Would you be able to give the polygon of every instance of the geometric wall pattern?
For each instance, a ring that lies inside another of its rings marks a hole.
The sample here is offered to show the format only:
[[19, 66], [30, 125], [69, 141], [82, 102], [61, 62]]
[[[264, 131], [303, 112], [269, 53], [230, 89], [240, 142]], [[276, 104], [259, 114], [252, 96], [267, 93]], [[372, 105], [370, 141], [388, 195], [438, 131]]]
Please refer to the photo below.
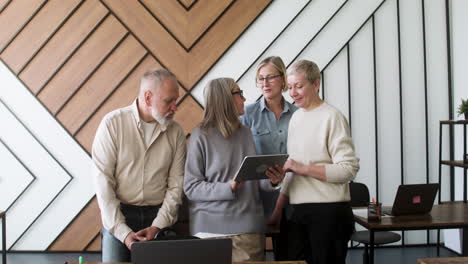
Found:
[[[11, 71], [85, 151], [89, 153], [96, 129], [104, 114], [116, 108], [130, 104], [136, 96], [139, 78], [146, 69], [162, 65], [174, 72], [180, 83], [179, 111], [176, 118], [188, 133], [200, 119], [203, 107], [190, 95], [190, 90], [268, 5], [270, 0], [251, 1], [247, 0], [178, 1], [168, 0], [153, 1], [147, 0], [138, 1], [60, 0], [17, 0], [0, 2], [0, 58]], [[41, 191], [40, 183], [47, 184], [45, 176], [32, 173], [22, 160], [23, 156], [16, 154], [16, 148], [3, 139], [0, 143], [2, 162], [12, 160], [11, 171], [18, 179], [7, 185], [2, 185], [2, 189], [8, 190], [2, 209], [8, 209], [9, 223], [15, 223], [14, 212], [21, 212], [26, 219], [29, 213], [31, 219], [8, 230], [8, 248], [16, 250], [94, 250], [99, 248], [100, 217], [96, 201], [88, 195], [75, 217], [57, 233], [54, 239], [42, 239], [50, 243], [37, 245], [23, 244], [25, 234], [29, 234], [31, 228], [37, 225], [34, 221], [49, 214], [47, 205], [53, 205], [56, 199], [64, 199], [64, 192], [75, 180], [72, 174], [66, 171], [60, 162], [55, 162], [57, 169], [56, 173], [49, 172], [48, 177], [54, 175], [54, 188], [48, 185], [43, 206], [34, 206], [35, 211], [25, 208], [9, 209], [10, 205], [34, 204], [20, 197], [22, 193], [30, 194], [34, 190]], [[13, 128], [11, 137], [24, 142], [29, 136], [31, 143], [42, 144], [31, 135], [27, 135], [26, 131], [23, 139]], [[7, 105], [0, 104], [6, 118], [17, 118]], [[88, 189], [93, 190], [88, 174]], [[16, 121], [20, 127], [21, 120]], [[47, 152], [47, 147], [41, 150]]]
[[[445, 7], [443, 1], [415, 1], [385, 0], [254, 0], [211, 0], [207, 1], [185, 0], [83, 0], [24, 0], [0, 1], [0, 58], [20, 85], [0, 90], [0, 114], [18, 129], [15, 135], [0, 134], [0, 162], [6, 161], [15, 179], [5, 185], [0, 174], [1, 210], [8, 209], [7, 216], [11, 220], [15, 210], [21, 214], [30, 209], [15, 209], [22, 204], [31, 204], [33, 187], [41, 190], [41, 181], [49, 179], [35, 168], [42, 164], [29, 164], [30, 159], [12, 139], [36, 145], [35, 156], [42, 156], [55, 171], [42, 201], [19, 228], [18, 234], [9, 228], [7, 246], [13, 250], [39, 250], [66, 251], [99, 250], [100, 217], [87, 169], [90, 150], [96, 129], [103, 116], [114, 109], [130, 104], [135, 99], [141, 74], [149, 68], [161, 65], [175, 73], [180, 85], [179, 108], [175, 117], [188, 134], [201, 119], [203, 108], [203, 87], [209, 79], [224, 76], [234, 77], [250, 103], [260, 96], [260, 91], [254, 87], [255, 66], [266, 56], [280, 55], [288, 66], [298, 59], [313, 59], [322, 70], [321, 96], [341, 110], [349, 120], [361, 167], [356, 180], [368, 184], [372, 195], [387, 204], [391, 203], [397, 187], [400, 183], [422, 183], [437, 179], [437, 120], [448, 118], [447, 49], [445, 38]], [[74, 201], [67, 218], [54, 227], [38, 228], [51, 214], [47, 211], [61, 206], [60, 202], [75, 196], [69, 192], [73, 187], [80, 192], [80, 201]], [[429, 240], [424, 232], [407, 232], [403, 243], [425, 243]], [[33, 230], [52, 230], [42, 244], [31, 244], [39, 234]], [[32, 107], [34, 116], [22, 107], [26, 102]], [[70, 148], [75, 152], [68, 155], [62, 153]], [[75, 186], [79, 179], [83, 179], [83, 186]]]

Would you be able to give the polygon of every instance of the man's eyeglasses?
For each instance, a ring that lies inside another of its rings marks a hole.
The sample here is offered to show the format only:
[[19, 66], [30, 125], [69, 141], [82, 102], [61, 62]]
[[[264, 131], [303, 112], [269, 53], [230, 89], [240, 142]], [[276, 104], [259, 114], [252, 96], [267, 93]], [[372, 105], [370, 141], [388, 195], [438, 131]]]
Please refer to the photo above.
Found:
[[278, 75], [272, 75], [264, 77], [257, 77], [256, 80], [257, 84], [263, 84], [265, 80], [269, 83], [270, 82], [274, 79], [283, 75], [279, 74], [276, 74]]
[[243, 90], [235, 90], [237, 91], [232, 91], [231, 94], [234, 95], [234, 94], [238, 94], [242, 97], [244, 97], [243, 94]]

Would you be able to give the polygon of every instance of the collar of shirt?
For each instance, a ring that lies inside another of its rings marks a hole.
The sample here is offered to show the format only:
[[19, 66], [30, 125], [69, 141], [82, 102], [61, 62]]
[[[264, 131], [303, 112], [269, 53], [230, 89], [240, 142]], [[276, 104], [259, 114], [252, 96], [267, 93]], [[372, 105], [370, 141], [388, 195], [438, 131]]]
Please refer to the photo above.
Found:
[[[260, 107], [261, 111], [262, 111], [266, 110], [271, 111], [267, 106], [266, 104], [266, 100], [264, 96], [263, 95], [260, 99]], [[283, 113], [289, 112], [290, 108], [289, 107], [288, 101], [287, 103], [283, 96], [282, 98], [283, 106]]]

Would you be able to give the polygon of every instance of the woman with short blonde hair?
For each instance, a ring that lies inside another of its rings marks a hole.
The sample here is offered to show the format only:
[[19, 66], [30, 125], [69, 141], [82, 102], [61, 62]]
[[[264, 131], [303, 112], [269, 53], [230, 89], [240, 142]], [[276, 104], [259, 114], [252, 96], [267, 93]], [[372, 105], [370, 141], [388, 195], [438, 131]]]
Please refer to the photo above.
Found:
[[353, 214], [349, 203], [350, 199], [349, 182], [354, 179], [359, 168], [359, 160], [356, 155], [348, 124], [346, 119], [341, 112], [321, 99], [318, 92], [320, 87], [320, 72], [318, 67], [313, 61], [301, 60], [292, 65], [288, 72], [288, 79], [289, 93], [299, 108], [294, 114], [290, 122], [288, 138], [288, 148], [289, 160], [285, 163], [283, 170], [291, 172], [289, 184], [285, 183], [280, 197], [288, 196], [293, 209], [288, 224], [288, 256], [290, 260], [305, 260], [310, 264], [327, 264], [332, 263], [345, 264], [348, 243], [354, 228]]
[[232, 78], [218, 78], [208, 82], [204, 92], [206, 105], [203, 119], [199, 127], [195, 128], [192, 132], [188, 149], [184, 181], [184, 192], [189, 200], [190, 218], [190, 228], [192, 235], [204, 238], [231, 238], [233, 243], [233, 261], [260, 261], [264, 260], [265, 228], [263, 210], [259, 194], [260, 188], [271, 191], [275, 189], [271, 186], [280, 182], [282, 178], [272, 177], [268, 180], [237, 182], [232, 180], [246, 155], [255, 155], [255, 150], [250, 129], [241, 125], [238, 116], [244, 113], [244, 100], [243, 93]]

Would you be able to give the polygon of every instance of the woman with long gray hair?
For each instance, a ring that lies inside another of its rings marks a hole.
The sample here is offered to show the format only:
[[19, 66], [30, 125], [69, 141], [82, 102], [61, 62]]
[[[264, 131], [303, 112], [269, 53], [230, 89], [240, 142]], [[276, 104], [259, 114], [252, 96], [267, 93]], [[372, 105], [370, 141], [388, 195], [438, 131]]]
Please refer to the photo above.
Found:
[[272, 176], [269, 180], [238, 182], [232, 180], [244, 157], [248, 155], [255, 155], [255, 147], [250, 129], [242, 125], [238, 117], [244, 113], [244, 105], [245, 99], [242, 91], [232, 78], [218, 78], [210, 81], [205, 88], [205, 110], [203, 119], [200, 125], [192, 131], [186, 162], [184, 184], [184, 190], [189, 200], [190, 216], [190, 227], [192, 235], [204, 238], [231, 238], [233, 243], [233, 261], [260, 261], [264, 259], [265, 232], [265, 225], [262, 205], [259, 194], [260, 188], [273, 191], [275, 185], [282, 181], [281, 177]]

